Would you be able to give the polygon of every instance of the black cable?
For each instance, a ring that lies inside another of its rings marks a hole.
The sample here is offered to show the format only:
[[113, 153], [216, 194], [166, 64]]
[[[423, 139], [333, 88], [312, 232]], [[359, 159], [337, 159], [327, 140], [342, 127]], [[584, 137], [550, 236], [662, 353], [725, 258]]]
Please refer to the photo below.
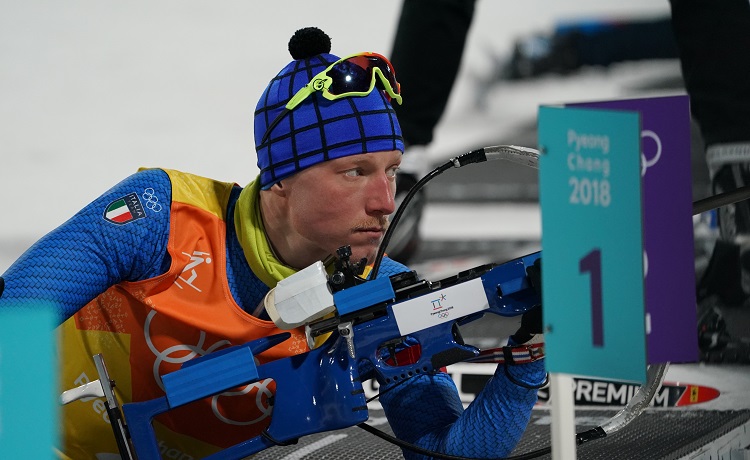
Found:
[[[360, 428], [374, 435], [403, 449], [407, 449], [419, 454], [428, 456], [435, 458], [449, 460], [477, 460], [477, 459], [440, 453], [428, 450], [399, 439], [384, 432], [365, 423], [356, 425]], [[608, 435], [600, 425], [581, 433], [576, 434], [576, 444], [581, 445], [592, 440], [604, 438]], [[486, 460], [529, 460], [538, 458], [551, 453], [551, 445], [547, 447], [528, 452], [520, 455]], [[379, 394], [371, 399], [378, 398]]]
[[410, 189], [396, 212], [391, 220], [388, 228], [382, 240], [374, 261], [373, 267], [369, 275], [369, 279], [376, 279], [387, 246], [394, 232], [396, 225], [400, 219], [409, 203], [419, 190], [429, 181], [446, 170], [454, 167], [453, 162], [449, 161], [433, 170], [422, 178]]
[[261, 436], [266, 439], [273, 444], [277, 446], [289, 446], [298, 444], [298, 439], [294, 439], [282, 442], [277, 440], [271, 436], [267, 429], [266, 429], [261, 432]]
[[[470, 164], [486, 161], [485, 148], [471, 151], [453, 159], [436, 168], [421, 179], [410, 189], [395, 214], [377, 252], [371, 273], [370, 279], [376, 279], [387, 246], [391, 239], [395, 228], [410, 201], [424, 185], [438, 175], [453, 167], [460, 167]], [[750, 199], [750, 185], [693, 202], [693, 216], [706, 211], [745, 200]]]
[[716, 195], [700, 200], [693, 202], [693, 215], [694, 215], [723, 206], [736, 203], [745, 200], [750, 199], [750, 185], [748, 185], [734, 190]]
[[[366, 431], [402, 448], [410, 450], [416, 453], [434, 458], [449, 460], [478, 460], [473, 458], [444, 454], [431, 451], [406, 442], [364, 423], [356, 425]], [[532, 459], [551, 453], [551, 447], [547, 447], [542, 449], [524, 454], [515, 456], [492, 459], [487, 460], [525, 460]]]
[[466, 153], [454, 158], [439, 166], [423, 177], [410, 189], [393, 217], [381, 243], [374, 261], [373, 267], [370, 274], [370, 279], [376, 279], [387, 246], [391, 239], [397, 224], [409, 203], [419, 190], [428, 182], [438, 175], [449, 169], [454, 167], [458, 168], [469, 164], [487, 161], [484, 147]]

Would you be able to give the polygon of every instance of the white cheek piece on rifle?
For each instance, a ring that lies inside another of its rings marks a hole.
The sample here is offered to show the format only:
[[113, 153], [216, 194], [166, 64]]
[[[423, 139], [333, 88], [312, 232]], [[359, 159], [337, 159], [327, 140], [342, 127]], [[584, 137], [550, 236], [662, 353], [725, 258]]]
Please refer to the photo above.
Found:
[[265, 308], [271, 320], [281, 329], [291, 329], [301, 326], [335, 311], [333, 296], [329, 287], [327, 274], [323, 263], [319, 261], [306, 268], [278, 282], [277, 286], [269, 291], [264, 299]]

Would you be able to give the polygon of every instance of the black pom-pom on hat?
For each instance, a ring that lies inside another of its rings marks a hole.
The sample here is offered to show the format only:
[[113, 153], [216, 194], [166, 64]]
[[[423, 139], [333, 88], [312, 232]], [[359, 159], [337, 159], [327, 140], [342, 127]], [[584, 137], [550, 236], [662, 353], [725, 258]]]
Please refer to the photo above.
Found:
[[293, 59], [297, 60], [310, 58], [319, 54], [330, 53], [331, 47], [331, 39], [325, 32], [315, 27], [308, 27], [297, 30], [290, 39], [288, 46], [289, 51]]

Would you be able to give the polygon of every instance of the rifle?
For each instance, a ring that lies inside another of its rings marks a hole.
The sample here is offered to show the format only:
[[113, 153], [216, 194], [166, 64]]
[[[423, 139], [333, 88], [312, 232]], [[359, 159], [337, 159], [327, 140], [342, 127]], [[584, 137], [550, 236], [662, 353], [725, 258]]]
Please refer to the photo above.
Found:
[[[151, 423], [155, 416], [186, 404], [233, 388], [271, 378], [276, 382], [273, 415], [269, 427], [260, 435], [205, 458], [212, 459], [239, 459], [275, 445], [284, 445], [310, 434], [346, 428], [363, 423], [368, 419], [368, 410], [359, 369], [362, 360], [372, 363], [373, 373], [381, 383], [395, 382], [479, 355], [479, 349], [463, 342], [457, 326], [476, 320], [489, 313], [505, 316], [519, 315], [540, 303], [540, 296], [530, 283], [527, 271], [541, 255], [537, 252], [505, 263], [484, 265], [436, 282], [418, 280], [413, 272], [384, 277], [343, 288], [332, 294], [336, 311], [305, 325], [308, 340], [330, 333], [323, 345], [302, 354], [256, 366], [254, 356], [286, 340], [291, 334], [282, 333], [215, 352], [187, 362], [179, 370], [162, 376], [166, 396], [148, 401], [124, 404], [122, 407], [137, 459], [159, 458], [159, 448]], [[413, 362], [401, 365], [388, 364], [387, 359], [407, 335], [421, 346], [421, 355]], [[345, 266], [346, 258], [339, 261]]]

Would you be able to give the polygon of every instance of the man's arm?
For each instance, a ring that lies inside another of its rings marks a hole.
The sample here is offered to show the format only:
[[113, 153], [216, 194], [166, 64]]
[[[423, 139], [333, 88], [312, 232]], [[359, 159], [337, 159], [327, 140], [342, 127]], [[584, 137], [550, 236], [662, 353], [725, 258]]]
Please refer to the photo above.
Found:
[[164, 272], [169, 263], [166, 253], [169, 230], [169, 217], [171, 197], [171, 186], [167, 174], [160, 170], [147, 170], [130, 176], [85, 207], [63, 224], [46, 235], [29, 248], [3, 275], [4, 289], [0, 298], [0, 308], [33, 308], [41, 304], [51, 305], [55, 308], [61, 322], [70, 317], [86, 304], [111, 286], [123, 281], [135, 281], [149, 278]]
[[[520, 345], [534, 347], [535, 352], [529, 351], [521, 363], [506, 362], [499, 364], [493, 376], [465, 411], [454, 382], [448, 374], [441, 372], [430, 375], [418, 375], [403, 382], [382, 388], [380, 400], [393, 431], [400, 439], [435, 452], [472, 458], [493, 458], [504, 457], [511, 453], [521, 438], [530, 419], [531, 412], [537, 400], [537, 390], [545, 384], [547, 379], [543, 356], [543, 337], [542, 306], [537, 304], [522, 316], [521, 325], [514, 335], [509, 338], [508, 347], [515, 347]], [[526, 270], [532, 287], [541, 297], [541, 259], [537, 260]], [[404, 455], [409, 460], [425, 458], [405, 448]]]
[[[494, 376], [465, 411], [451, 376], [442, 372], [431, 375], [420, 375], [390, 388], [381, 389], [380, 400], [392, 429], [400, 439], [432, 451], [471, 458], [495, 458], [507, 456], [515, 447], [521, 438], [530, 419], [531, 411], [537, 400], [537, 390], [519, 385], [521, 383], [534, 387], [542, 385], [546, 378], [543, 359], [531, 363], [511, 366], [507, 369], [515, 382], [511, 381], [505, 372], [504, 364], [499, 364]], [[410, 460], [424, 457], [404, 449], [405, 458]]]

